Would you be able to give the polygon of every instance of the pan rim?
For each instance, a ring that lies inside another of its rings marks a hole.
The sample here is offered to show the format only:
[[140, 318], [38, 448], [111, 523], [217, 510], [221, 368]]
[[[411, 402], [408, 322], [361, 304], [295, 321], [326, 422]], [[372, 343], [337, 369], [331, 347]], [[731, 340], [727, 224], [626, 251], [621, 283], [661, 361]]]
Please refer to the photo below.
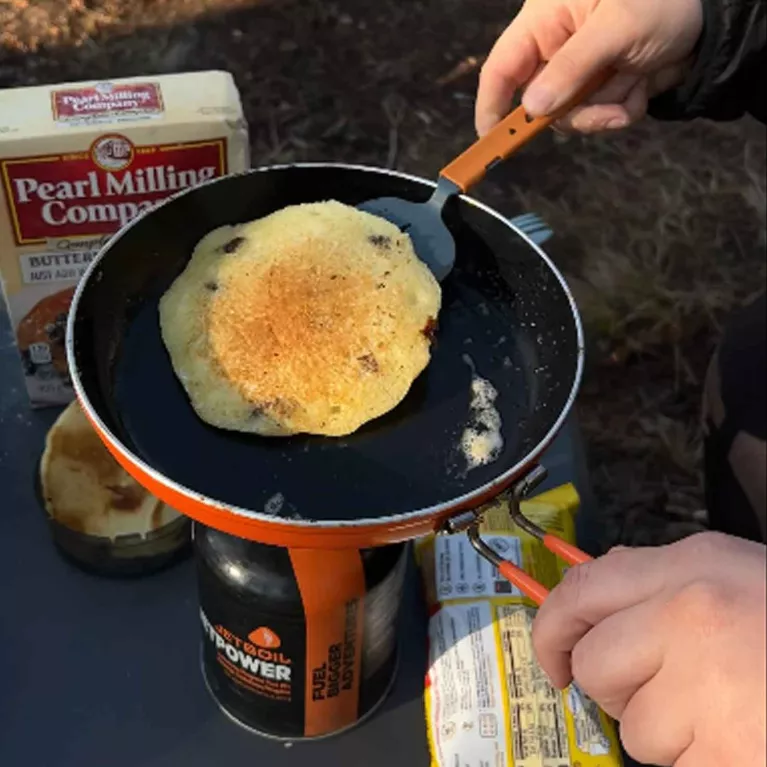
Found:
[[281, 517], [223, 503], [179, 483], [158, 471], [127, 448], [107, 426], [93, 407], [81, 382], [74, 351], [75, 319], [81, 298], [94, 273], [109, 251], [128, 231], [158, 209], [198, 189], [241, 176], [295, 168], [308, 169], [317, 168], [350, 170], [396, 177], [433, 189], [437, 186], [436, 182], [396, 170], [358, 164], [323, 162], [302, 162], [263, 166], [215, 178], [174, 194], [139, 215], [115, 233], [89, 264], [76, 287], [68, 314], [65, 344], [67, 363], [76, 396], [81, 406], [102, 437], [128, 463], [135, 466], [159, 484], [188, 499], [225, 514], [230, 514], [253, 523], [280, 525], [302, 530], [393, 527], [443, 516], [451, 511], [471, 508], [502, 491], [523, 474], [549, 447], [569, 416], [580, 388], [585, 363], [585, 343], [582, 322], [573, 293], [563, 275], [548, 255], [510, 220], [492, 208], [465, 194], [459, 195], [462, 200], [498, 220], [517, 234], [547, 266], [558, 282], [568, 300], [576, 331], [576, 370], [568, 396], [557, 418], [543, 437], [524, 457], [501, 474], [473, 491], [436, 505], [388, 516], [350, 520], [318, 520]]

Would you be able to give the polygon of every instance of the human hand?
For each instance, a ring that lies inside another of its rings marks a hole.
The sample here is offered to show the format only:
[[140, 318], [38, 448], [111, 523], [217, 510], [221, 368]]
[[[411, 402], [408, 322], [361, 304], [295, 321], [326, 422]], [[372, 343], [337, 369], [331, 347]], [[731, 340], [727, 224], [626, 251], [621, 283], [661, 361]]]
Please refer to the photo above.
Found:
[[533, 626], [533, 641], [540, 663], [555, 685], [565, 687], [573, 677], [581, 689], [620, 723], [621, 738], [628, 753], [640, 762], [679, 767], [765, 766], [766, 755], [766, 584], [766, 546], [716, 533], [701, 533], [666, 547], [614, 550], [601, 558], [569, 570], [563, 582], [553, 590], [540, 609]]
[[530, 83], [521, 100], [526, 110], [533, 117], [551, 114], [564, 106], [597, 74], [611, 70], [616, 72], [585, 104], [575, 109], [556, 123], [560, 128], [588, 132], [622, 128], [642, 118], [646, 111], [648, 98], [674, 86], [682, 80], [703, 25], [702, 0], [527, 0], [518, 15], [497, 41], [481, 71], [476, 107], [475, 120], [478, 133], [484, 135], [509, 112], [516, 92]]

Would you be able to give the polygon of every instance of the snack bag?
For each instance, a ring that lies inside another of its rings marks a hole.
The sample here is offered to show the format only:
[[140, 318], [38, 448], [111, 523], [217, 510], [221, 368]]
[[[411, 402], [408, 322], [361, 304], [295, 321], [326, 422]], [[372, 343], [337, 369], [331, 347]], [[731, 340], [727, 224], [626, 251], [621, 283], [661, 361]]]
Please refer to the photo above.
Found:
[[[536, 607], [474, 550], [465, 534], [429, 536], [416, 542], [415, 551], [429, 607], [429, 667], [424, 695], [432, 767], [622, 767], [622, 760], [614, 723], [573, 684], [563, 692], [553, 687], [535, 659], [530, 635]], [[507, 501], [498, 499], [485, 513], [480, 528], [483, 539], [505, 558], [513, 561], [550, 589], [559, 582], [568, 566], [510, 520]], [[523, 513], [538, 525], [574, 544], [574, 517], [580, 501], [574, 486], [567, 484], [523, 503]]]

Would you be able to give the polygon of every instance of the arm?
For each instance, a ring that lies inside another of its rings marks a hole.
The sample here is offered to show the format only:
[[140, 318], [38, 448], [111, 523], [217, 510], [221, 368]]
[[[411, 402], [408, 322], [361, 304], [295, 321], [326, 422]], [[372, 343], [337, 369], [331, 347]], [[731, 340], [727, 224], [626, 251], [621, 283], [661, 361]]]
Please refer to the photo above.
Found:
[[674, 120], [704, 117], [716, 120], [733, 120], [749, 113], [764, 123], [767, 118], [767, 104], [765, 100], [765, 85], [762, 81], [767, 70], [765, 51], [767, 43], [767, 14], [764, 0], [703, 0], [703, 32], [698, 43], [693, 67], [683, 82], [677, 87], [652, 99], [649, 105], [649, 114], [659, 119]]
[[748, 111], [764, 120], [763, 77], [765, 61], [765, 0], [527, 0], [517, 16], [496, 43], [481, 72], [476, 108], [477, 132], [485, 134], [510, 110], [514, 96], [522, 91], [522, 102], [529, 114], [536, 117], [557, 112], [596, 74], [613, 71], [613, 76], [588, 101], [558, 121], [559, 127], [588, 133], [623, 128], [650, 113], [661, 119], [688, 119], [700, 116], [733, 120]]

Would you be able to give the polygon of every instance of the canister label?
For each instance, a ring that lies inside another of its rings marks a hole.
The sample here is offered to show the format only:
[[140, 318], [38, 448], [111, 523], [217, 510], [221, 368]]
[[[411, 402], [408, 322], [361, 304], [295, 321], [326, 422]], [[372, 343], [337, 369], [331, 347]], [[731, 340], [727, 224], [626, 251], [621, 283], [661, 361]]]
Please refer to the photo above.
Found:
[[[246, 726], [263, 733], [284, 738], [321, 737], [351, 726], [385, 695], [394, 672], [396, 652], [396, 619], [401, 587], [404, 558], [382, 583], [368, 591], [363, 559], [359, 551], [286, 550], [279, 552], [291, 574], [295, 591], [284, 594], [284, 611], [279, 600], [272, 599], [268, 609], [261, 600], [245, 598], [226, 586], [206, 564], [201, 562], [199, 573], [204, 669], [209, 687], [224, 710]], [[371, 630], [375, 625], [381, 629], [376, 635]]]

